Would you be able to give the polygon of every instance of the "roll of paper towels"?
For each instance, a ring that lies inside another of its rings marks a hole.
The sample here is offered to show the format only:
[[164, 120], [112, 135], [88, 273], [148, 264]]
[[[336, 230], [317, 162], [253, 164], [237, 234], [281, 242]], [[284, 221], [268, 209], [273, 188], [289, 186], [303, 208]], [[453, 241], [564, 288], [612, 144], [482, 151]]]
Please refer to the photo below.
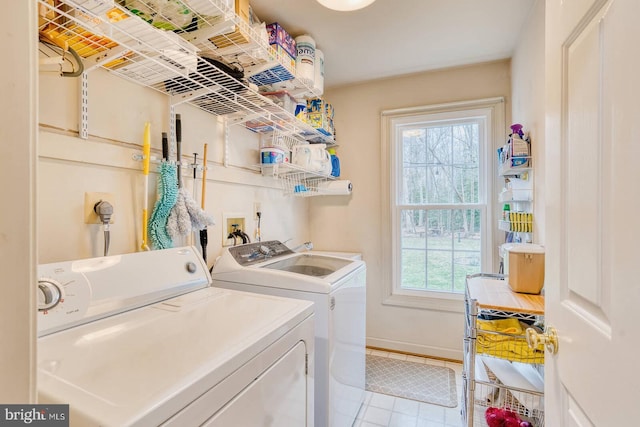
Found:
[[331, 181], [323, 182], [318, 185], [318, 193], [325, 195], [347, 195], [351, 194], [352, 190], [352, 185], [351, 181], [347, 180], [335, 180]]

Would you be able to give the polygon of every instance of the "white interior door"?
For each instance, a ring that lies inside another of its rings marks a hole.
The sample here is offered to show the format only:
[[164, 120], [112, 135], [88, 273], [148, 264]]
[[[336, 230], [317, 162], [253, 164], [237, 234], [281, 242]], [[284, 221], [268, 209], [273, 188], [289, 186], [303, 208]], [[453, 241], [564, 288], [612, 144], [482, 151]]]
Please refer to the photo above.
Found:
[[546, 154], [546, 256], [547, 268], [545, 285], [547, 325], [556, 327], [559, 339], [559, 350], [556, 355], [547, 354], [545, 386], [546, 425], [552, 427], [634, 425], [638, 423], [640, 386], [638, 363], [640, 312], [640, 260], [637, 249], [640, 232], [640, 63], [640, 0], [547, 0], [546, 5]]

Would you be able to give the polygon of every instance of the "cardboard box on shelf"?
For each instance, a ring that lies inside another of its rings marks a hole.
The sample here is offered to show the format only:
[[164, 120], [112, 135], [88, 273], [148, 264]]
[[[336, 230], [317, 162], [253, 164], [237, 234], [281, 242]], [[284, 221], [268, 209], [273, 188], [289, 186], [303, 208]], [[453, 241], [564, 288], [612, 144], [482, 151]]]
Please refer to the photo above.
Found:
[[327, 118], [332, 119], [334, 118], [334, 111], [332, 105], [325, 100], [321, 98], [315, 98], [307, 100], [307, 111], [310, 113], [321, 113], [325, 114]]
[[296, 63], [296, 59], [289, 54], [282, 46], [276, 45], [272, 45], [271, 47], [275, 53], [275, 56], [279, 62], [283, 63], [288, 69], [295, 70]]
[[[233, 32], [216, 36], [210, 39], [218, 48], [228, 47], [234, 45], [248, 43], [249, 41], [249, 37], [245, 31], [244, 32], [241, 25], [236, 25]], [[250, 28], [250, 13], [249, 0], [235, 0], [235, 12], [246, 24], [246, 28]]]
[[294, 39], [276, 22], [276, 23], [267, 24], [266, 28], [269, 35], [269, 45], [275, 45], [281, 48], [291, 56], [295, 61], [297, 53], [296, 50], [296, 43]]
[[328, 136], [333, 136], [333, 120], [327, 117], [326, 113], [316, 112], [311, 112], [307, 114], [307, 123], [311, 126], [316, 129], [321, 133]]

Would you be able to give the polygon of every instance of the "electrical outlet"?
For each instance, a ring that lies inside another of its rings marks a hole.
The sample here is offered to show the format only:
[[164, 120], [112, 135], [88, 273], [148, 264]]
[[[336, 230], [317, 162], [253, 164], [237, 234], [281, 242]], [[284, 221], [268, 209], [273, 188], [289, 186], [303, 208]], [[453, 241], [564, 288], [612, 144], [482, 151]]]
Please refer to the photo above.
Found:
[[[237, 229], [241, 230], [246, 233], [246, 214], [223, 214], [223, 227], [222, 246], [230, 246], [234, 244], [234, 238], [227, 238], [231, 233]], [[242, 243], [242, 239], [237, 236], [236, 241]]]
[[110, 193], [96, 192], [85, 192], [84, 197], [84, 224], [101, 224], [99, 216], [95, 213], [94, 209], [95, 205], [101, 201], [106, 201], [110, 203], [114, 208], [114, 214], [112, 215], [109, 223], [112, 224], [114, 223], [116, 208], [115, 201], [114, 203], [115, 198], [114, 194]]
[[255, 220], [256, 219], [258, 219], [257, 213], [260, 212], [262, 212], [261, 207], [261, 203], [259, 202], [254, 202], [254, 207], [253, 212]]

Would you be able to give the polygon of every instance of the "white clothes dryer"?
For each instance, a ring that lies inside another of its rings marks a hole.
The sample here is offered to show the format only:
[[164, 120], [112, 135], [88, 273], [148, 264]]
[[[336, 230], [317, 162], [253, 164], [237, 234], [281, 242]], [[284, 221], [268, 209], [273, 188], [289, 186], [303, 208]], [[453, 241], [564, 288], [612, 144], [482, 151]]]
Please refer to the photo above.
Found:
[[364, 261], [309, 253], [295, 253], [278, 241], [267, 241], [225, 248], [212, 269], [212, 286], [270, 295], [313, 301], [315, 306], [315, 427], [351, 427], [365, 397], [365, 321], [366, 299], [366, 265]]
[[69, 404], [71, 426], [214, 426], [218, 427], [271, 425], [286, 426], [313, 426], [313, 306], [308, 302], [210, 287], [210, 273], [194, 247], [172, 249], [49, 264], [39, 265], [38, 358], [38, 403]]

